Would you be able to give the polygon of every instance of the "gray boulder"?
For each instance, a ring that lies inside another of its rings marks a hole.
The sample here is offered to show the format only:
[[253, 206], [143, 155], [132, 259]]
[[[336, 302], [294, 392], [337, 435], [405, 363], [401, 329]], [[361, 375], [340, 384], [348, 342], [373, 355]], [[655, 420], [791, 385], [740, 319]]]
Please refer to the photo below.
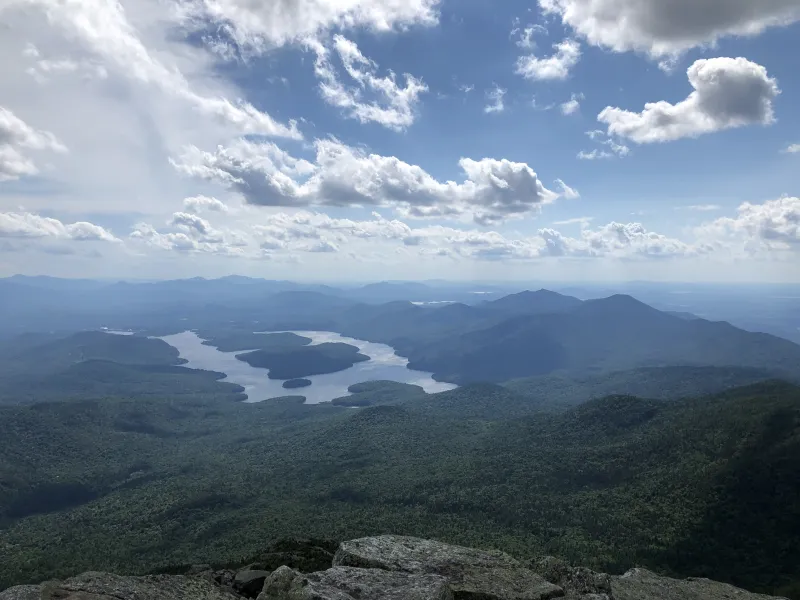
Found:
[[20, 585], [8, 589], [0, 593], [0, 600], [41, 600], [41, 585]]
[[347, 567], [334, 567], [325, 571], [304, 575], [287, 567], [281, 567], [268, 577], [257, 600], [453, 600], [447, 579], [436, 575], [416, 574], [386, 571], [379, 569], [367, 569]]
[[269, 572], [261, 570], [251, 570], [248, 569], [237, 572], [233, 581], [233, 588], [240, 594], [249, 598], [256, 598], [262, 590], [265, 581], [270, 574]]
[[598, 573], [583, 567], [572, 567], [562, 560], [548, 556], [530, 562], [531, 569], [542, 575], [546, 580], [564, 589], [566, 600], [612, 600], [612, 594], [611, 577], [604, 573]]
[[96, 572], [90, 572], [62, 581], [49, 582], [36, 586], [23, 586], [13, 587], [0, 594], [0, 600], [241, 600], [237, 596], [225, 591], [206, 579], [199, 577], [173, 576], [163, 575], [140, 577], [128, 577]]
[[403, 572], [407, 573], [440, 575], [448, 580], [455, 599], [498, 600], [543, 600], [564, 596], [561, 588], [547, 581], [515, 559], [503, 552], [478, 550], [434, 541], [402, 536], [378, 536], [342, 542], [334, 557], [334, 565]]
[[645, 569], [638, 568], [630, 570], [620, 577], [612, 577], [611, 583], [614, 600], [769, 600], [775, 600], [776, 597], [752, 593], [740, 589], [730, 585], [700, 578], [691, 578], [684, 580], [678, 580], [657, 575]]

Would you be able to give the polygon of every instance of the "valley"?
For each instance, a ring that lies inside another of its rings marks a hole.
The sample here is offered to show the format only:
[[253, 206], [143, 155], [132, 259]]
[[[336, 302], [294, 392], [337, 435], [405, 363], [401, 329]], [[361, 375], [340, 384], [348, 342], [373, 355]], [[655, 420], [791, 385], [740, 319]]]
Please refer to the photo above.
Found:
[[126, 310], [106, 315], [98, 327], [137, 333], [124, 336], [102, 331], [39, 330], [0, 341], [0, 385], [0, 535], [0, 587], [98, 569], [134, 574], [178, 569], [201, 560], [237, 565], [279, 540], [310, 537], [340, 540], [389, 531], [473, 546], [502, 548], [524, 558], [553, 553], [571, 562], [618, 574], [638, 564], [668, 575], [709, 577], [750, 589], [797, 598], [800, 558], [791, 524], [800, 517], [800, 359], [800, 346], [779, 337], [737, 329], [729, 324], [663, 312], [626, 295], [588, 301], [540, 289], [472, 303], [422, 305], [403, 300], [369, 304], [316, 292], [280, 292], [249, 304], [171, 312], [156, 306], [134, 315]]

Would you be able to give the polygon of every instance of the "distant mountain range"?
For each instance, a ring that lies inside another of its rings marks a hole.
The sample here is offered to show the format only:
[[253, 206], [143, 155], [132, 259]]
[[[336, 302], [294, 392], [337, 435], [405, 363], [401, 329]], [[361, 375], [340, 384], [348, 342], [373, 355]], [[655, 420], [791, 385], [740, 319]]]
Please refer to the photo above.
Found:
[[768, 370], [777, 376], [800, 377], [800, 346], [776, 336], [744, 331], [724, 322], [714, 322], [682, 314], [677, 315], [657, 310], [629, 296], [618, 295], [603, 299], [586, 301], [544, 290], [525, 292], [476, 306], [454, 304], [439, 308], [423, 308], [397, 303], [372, 308], [368, 311], [351, 310], [350, 314], [359, 316], [342, 326], [347, 334], [392, 345], [410, 360], [410, 368], [434, 372], [436, 378], [457, 383], [476, 381], [502, 382], [511, 379], [560, 372], [579, 374], [620, 370], [640, 367], [691, 366], [748, 367]]
[[[329, 330], [360, 339], [388, 344], [410, 361], [410, 368], [433, 372], [437, 379], [457, 383], [492, 382], [562, 373], [572, 376], [647, 367], [686, 366], [744, 367], [760, 369], [779, 377], [800, 379], [800, 346], [777, 336], [745, 331], [725, 322], [710, 321], [685, 311], [660, 311], [625, 294], [589, 301], [543, 289], [487, 299], [467, 286], [439, 288], [420, 283], [386, 282], [348, 289], [237, 277], [208, 280], [200, 278], [148, 283], [101, 283], [89, 280], [14, 277], [0, 280], [0, 305], [5, 336], [26, 332], [68, 332], [105, 327], [136, 330], [156, 336], [191, 329], [200, 330], [206, 337], [274, 330]], [[447, 304], [419, 305], [424, 299], [463, 300]], [[396, 299], [385, 303], [376, 300], [388, 297]]]

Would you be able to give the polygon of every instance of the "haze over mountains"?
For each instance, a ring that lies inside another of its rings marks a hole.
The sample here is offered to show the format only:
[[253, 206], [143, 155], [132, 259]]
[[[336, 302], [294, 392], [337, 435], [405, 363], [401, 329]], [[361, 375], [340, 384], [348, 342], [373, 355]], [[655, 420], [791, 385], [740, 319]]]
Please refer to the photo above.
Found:
[[[760, 369], [779, 377], [800, 378], [800, 346], [773, 335], [744, 331], [724, 322], [706, 320], [693, 315], [659, 311], [625, 294], [584, 301], [548, 290], [525, 291], [488, 300], [468, 287], [437, 288], [415, 283], [385, 283], [345, 289], [241, 278], [197, 279], [136, 284], [118, 283], [101, 286], [96, 282], [17, 277], [0, 281], [4, 308], [13, 318], [6, 321], [6, 329], [23, 327], [28, 331], [89, 327], [133, 330], [157, 336], [195, 328], [205, 339], [241, 335], [251, 339], [254, 331], [327, 330], [364, 340], [388, 344], [410, 361], [409, 368], [432, 372], [437, 379], [454, 383], [497, 382], [556, 373], [577, 375], [647, 367], [682, 366], [742, 367]], [[384, 297], [441, 298], [443, 293], [472, 301], [425, 305], [419, 300], [376, 301]], [[42, 346], [33, 351], [37, 360], [55, 361], [56, 348]], [[90, 339], [86, 356], [107, 356], [105, 348], [94, 349]], [[6, 360], [24, 370], [25, 352]], [[245, 360], [262, 362], [269, 357], [253, 353]], [[312, 347], [299, 353], [318, 354], [326, 348]], [[261, 349], [246, 344], [240, 350]]]
[[[798, 540], [790, 525], [800, 518], [800, 387], [800, 345], [784, 337], [745, 329], [686, 310], [660, 310], [626, 293], [587, 299], [546, 289], [524, 290], [437, 283], [382, 283], [356, 288], [234, 278], [128, 283], [18, 278], [0, 280], [0, 304], [5, 313], [0, 338], [0, 534], [1, 586], [104, 568], [142, 573], [204, 560], [226, 565], [283, 539], [312, 536], [344, 539], [390, 531], [515, 551], [518, 555], [557, 554], [572, 562], [619, 573], [638, 563], [668, 574], [708, 576], [748, 588], [799, 599]], [[377, 359], [356, 344], [386, 343], [413, 368], [461, 387], [430, 395], [415, 381], [357, 380], [347, 395], [314, 405], [304, 403], [319, 373], [339, 372]], [[177, 349], [158, 337], [188, 331], [203, 351], [229, 353], [277, 382], [280, 397], [246, 405], [246, 389], [220, 371], [189, 368]], [[333, 332], [352, 340], [346, 344], [319, 342], [290, 331]], [[796, 323], [797, 309], [783, 314], [787, 324]]]

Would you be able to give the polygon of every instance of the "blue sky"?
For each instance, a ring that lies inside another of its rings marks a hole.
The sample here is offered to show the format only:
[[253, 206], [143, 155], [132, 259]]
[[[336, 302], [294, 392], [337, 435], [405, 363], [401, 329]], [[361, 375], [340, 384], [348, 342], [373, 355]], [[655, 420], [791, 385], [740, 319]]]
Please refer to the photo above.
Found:
[[744, 0], [548, 0], [494, 3], [483, 0], [286, 0], [266, 5], [245, 0], [194, 0], [171, 4], [143, 0], [103, 1], [11, 0], [0, 7], [6, 29], [0, 43], [2, 55], [20, 57], [1, 66], [5, 86], [0, 92], [0, 273], [166, 277], [237, 274], [300, 279], [381, 279], [385, 278], [800, 281], [800, 204], [797, 173], [800, 162], [800, 75], [800, 0], [778, 0], [760, 8]]

